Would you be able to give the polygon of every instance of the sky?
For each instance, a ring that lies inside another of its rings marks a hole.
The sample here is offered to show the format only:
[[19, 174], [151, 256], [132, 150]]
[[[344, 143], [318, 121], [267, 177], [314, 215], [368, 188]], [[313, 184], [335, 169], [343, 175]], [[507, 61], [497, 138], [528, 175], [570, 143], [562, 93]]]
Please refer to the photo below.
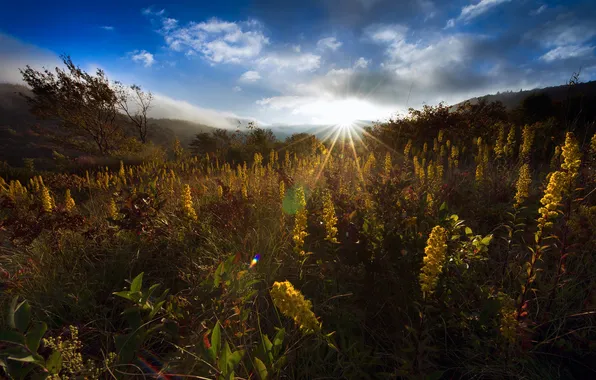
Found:
[[596, 80], [596, 9], [591, 1], [489, 0], [263, 0], [151, 2], [133, 0], [92, 2], [56, 0], [39, 2], [4, 1], [0, 5], [0, 82], [20, 82], [19, 68], [28, 64], [35, 68], [52, 68], [60, 64], [59, 55], [67, 54], [82, 68], [89, 71], [104, 70], [110, 79], [130, 84], [135, 83], [155, 94], [153, 116], [188, 119], [220, 127], [231, 126], [229, 117], [250, 118], [263, 125], [298, 125], [347, 123], [353, 120], [382, 120], [413, 107], [444, 102], [452, 104], [471, 97], [510, 90], [516, 91], [566, 83], [574, 72], [581, 70], [580, 81]]

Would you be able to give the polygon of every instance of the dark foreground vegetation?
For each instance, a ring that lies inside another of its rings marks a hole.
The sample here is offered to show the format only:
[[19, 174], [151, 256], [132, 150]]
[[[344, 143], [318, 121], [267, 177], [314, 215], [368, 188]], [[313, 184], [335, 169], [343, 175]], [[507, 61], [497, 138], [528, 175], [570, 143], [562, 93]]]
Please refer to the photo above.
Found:
[[[32, 159], [19, 168], [4, 164], [0, 180], [0, 304], [7, 313], [0, 323], [0, 376], [9, 378], [314, 379], [566, 378], [579, 379], [596, 377], [596, 144], [593, 105], [569, 86], [568, 98], [555, 102], [540, 93], [525, 99], [519, 107], [507, 110], [500, 102], [465, 103], [456, 108], [430, 107], [370, 128], [330, 130], [326, 141], [302, 133], [279, 143], [271, 132], [253, 126], [245, 133], [216, 132], [199, 134], [190, 146], [150, 144], [150, 130], [143, 136], [143, 112], [136, 108], [122, 114], [121, 100], [103, 76], [87, 77], [73, 65], [58, 78], [30, 70], [23, 73], [36, 96], [29, 99], [36, 114], [57, 121], [52, 132], [62, 152], [56, 152], [53, 170], [39, 170]], [[87, 163], [65, 152], [85, 155]]]

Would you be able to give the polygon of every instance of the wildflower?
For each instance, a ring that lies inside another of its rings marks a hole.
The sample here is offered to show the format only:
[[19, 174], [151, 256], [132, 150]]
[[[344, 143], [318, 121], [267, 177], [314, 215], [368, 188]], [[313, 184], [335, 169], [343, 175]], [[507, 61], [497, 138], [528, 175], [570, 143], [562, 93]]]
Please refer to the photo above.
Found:
[[45, 212], [50, 213], [51, 213], [54, 207], [50, 193], [47, 187], [43, 186], [41, 191], [41, 195], [42, 207]]
[[404, 156], [407, 157], [408, 157], [412, 146], [412, 141], [410, 138], [404, 148]]
[[516, 144], [516, 132], [515, 127], [516, 126], [512, 125], [508, 134], [507, 141], [507, 142], [503, 150], [506, 156], [508, 157], [512, 157], [515, 144]]
[[333, 203], [330, 192], [326, 191], [324, 196], [323, 205], [323, 218], [325, 226], [326, 231], [326, 235], [325, 240], [329, 241], [333, 243], [338, 243], [337, 238], [336, 238], [338, 230], [336, 226], [337, 224], [337, 219]]
[[190, 219], [193, 220], [197, 220], [197, 216], [196, 212], [193, 207], [193, 203], [190, 186], [187, 183], [184, 187], [182, 197], [182, 206], [184, 214]]
[[321, 325], [312, 310], [312, 303], [304, 298], [300, 291], [295, 289], [288, 280], [283, 282], [275, 282], [270, 290], [270, 294], [274, 304], [283, 315], [293, 319], [296, 325], [306, 334], [321, 330]]
[[439, 130], [437, 138], [438, 142], [441, 143], [443, 139], [444, 134], [444, 130], [440, 129], [442, 130]]
[[447, 241], [446, 230], [440, 226], [434, 226], [427, 241], [427, 245], [425, 249], [425, 255], [423, 261], [423, 266], [421, 270], [420, 277], [421, 290], [425, 296], [433, 293], [437, 284], [439, 275], [441, 274], [444, 261], [445, 261], [447, 249]]
[[504, 153], [504, 150], [506, 141], [505, 126], [500, 124], [498, 137], [494, 148], [494, 151], [497, 158], [501, 157]]
[[552, 219], [558, 216], [558, 209], [561, 202], [565, 185], [567, 181], [565, 173], [558, 171], [550, 175], [549, 181], [543, 197], [540, 202], [542, 206], [539, 210], [540, 216], [538, 220], [538, 227], [540, 232], [546, 227], [552, 226]]
[[428, 151], [428, 144], [426, 141], [423, 146], [423, 152], [425, 155]]
[[596, 132], [592, 137], [590, 143], [590, 148], [593, 155], [596, 155]]
[[523, 128], [522, 137], [522, 143], [519, 149], [519, 156], [520, 160], [524, 160], [528, 159], [530, 154], [535, 133], [534, 129], [527, 125]]
[[529, 164], [525, 163], [520, 169], [518, 179], [516, 183], [515, 207], [517, 207], [521, 205], [529, 195], [529, 189], [531, 184], [531, 180], [530, 169]]
[[244, 200], [248, 199], [248, 192], [246, 183], [243, 183], [241, 190], [242, 196]]
[[481, 162], [480, 161], [477, 165], [475, 175], [475, 179], [477, 183], [481, 183], [484, 179], [484, 164]]
[[279, 192], [280, 200], [283, 204], [283, 202], [285, 198], [285, 185], [284, 181], [280, 181], [279, 186]]
[[109, 203], [108, 206], [108, 214], [112, 219], [116, 219], [116, 218], [118, 215], [118, 210], [115, 202], [113, 198], [111, 198]]
[[304, 255], [305, 253], [303, 249], [305, 237], [309, 235], [306, 231], [307, 223], [307, 216], [305, 196], [302, 187], [299, 187], [296, 191], [296, 201], [298, 209], [295, 216], [295, 225], [293, 231], [293, 240], [295, 244], [294, 251], [300, 255]]
[[218, 195], [218, 199], [219, 198], [221, 199], [223, 196], [223, 189], [221, 185], [218, 185], [217, 191]]
[[69, 212], [73, 210], [75, 206], [75, 202], [71, 195], [70, 189], [66, 189], [65, 196], [65, 209], [68, 213]]
[[572, 186], [574, 181], [578, 174], [581, 163], [581, 155], [578, 144], [573, 135], [573, 133], [567, 132], [565, 143], [562, 149], [563, 162], [560, 167], [565, 170], [567, 177], [569, 186]]
[[392, 164], [391, 155], [388, 151], [385, 156], [384, 167], [385, 176], [388, 177], [390, 176], [392, 168]]

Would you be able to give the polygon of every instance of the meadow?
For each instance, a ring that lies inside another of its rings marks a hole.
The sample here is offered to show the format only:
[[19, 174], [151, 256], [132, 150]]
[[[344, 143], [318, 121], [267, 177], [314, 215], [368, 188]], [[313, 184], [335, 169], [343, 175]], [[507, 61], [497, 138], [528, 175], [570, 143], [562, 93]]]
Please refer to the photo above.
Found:
[[[218, 148], [194, 154], [178, 143], [159, 156], [135, 164], [122, 161], [109, 165], [48, 171], [3, 169], [4, 179], [0, 179], [0, 304], [7, 312], [0, 322], [0, 374], [10, 378], [312, 379], [589, 378], [595, 376], [596, 315], [596, 140], [592, 126], [572, 131], [546, 122], [521, 124], [475, 119], [469, 123], [479, 128], [450, 127], [449, 114], [442, 107], [412, 113], [409, 119], [378, 125], [357, 135], [348, 125], [331, 131], [329, 140], [307, 135], [235, 160]], [[429, 129], [403, 127], [424, 121]]]

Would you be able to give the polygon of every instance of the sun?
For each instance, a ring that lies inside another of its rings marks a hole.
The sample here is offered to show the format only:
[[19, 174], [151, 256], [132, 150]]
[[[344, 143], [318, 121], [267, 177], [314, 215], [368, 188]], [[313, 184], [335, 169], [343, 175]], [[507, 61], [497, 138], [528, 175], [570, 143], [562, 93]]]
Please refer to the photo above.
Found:
[[340, 117], [338, 121], [336, 123], [336, 128], [344, 132], [349, 130], [353, 128], [356, 124], [356, 119], [349, 117]]

